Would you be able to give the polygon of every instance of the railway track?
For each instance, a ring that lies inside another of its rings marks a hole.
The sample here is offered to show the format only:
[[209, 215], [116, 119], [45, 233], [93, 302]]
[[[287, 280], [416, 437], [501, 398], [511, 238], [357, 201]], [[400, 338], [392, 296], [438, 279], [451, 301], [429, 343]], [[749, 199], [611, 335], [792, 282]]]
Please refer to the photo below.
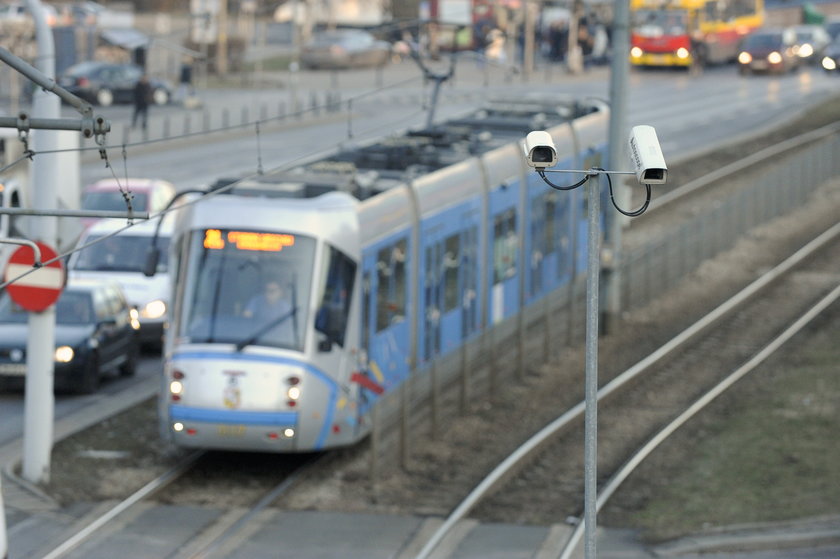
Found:
[[[252, 454], [236, 455], [232, 460], [230, 454], [205, 451], [195, 451], [183, 456], [168, 470], [155, 478], [44, 555], [42, 559], [60, 559], [89, 540], [106, 537], [145, 506], [153, 506], [160, 503], [178, 503], [186, 500], [201, 501], [203, 496], [228, 491], [231, 504], [227, 513], [216, 522], [210, 524], [202, 531], [193, 535], [188, 541], [164, 557], [168, 559], [197, 559], [214, 557], [216, 553], [240, 543], [246, 528], [253, 529], [259, 525], [261, 512], [287, 491], [312, 468], [334, 459], [334, 455], [303, 454], [288, 456]], [[247, 480], [243, 485], [238, 482], [242, 477]], [[266, 467], [266, 461], [273, 462], [270, 467]]]
[[[627, 477], [626, 464], [632, 463], [649, 441], [674, 432], [670, 426], [683, 423], [698, 409], [750, 371], [759, 360], [767, 357], [795, 332], [840, 295], [840, 249], [836, 241], [840, 233], [839, 224], [833, 227], [677, 336], [655, 353], [615, 377], [599, 390], [599, 478], [603, 480]], [[429, 540], [417, 559], [427, 558], [453, 525], [468, 513], [483, 522], [518, 523], [548, 525], [569, 518], [581, 518], [583, 511], [583, 405], [582, 401], [524, 444], [476, 487], [451, 513], [444, 524]], [[580, 530], [574, 533], [563, 556], [567, 557], [579, 540]], [[545, 498], [522, 503], [522, 494], [531, 495], [539, 491]], [[604, 506], [603, 494], [598, 506]]]

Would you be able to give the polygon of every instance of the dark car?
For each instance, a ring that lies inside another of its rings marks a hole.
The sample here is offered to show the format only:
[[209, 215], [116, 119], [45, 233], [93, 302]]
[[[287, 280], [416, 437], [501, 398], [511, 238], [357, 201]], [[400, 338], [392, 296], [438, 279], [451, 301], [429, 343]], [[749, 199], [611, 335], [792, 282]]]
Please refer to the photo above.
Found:
[[318, 33], [301, 48], [300, 60], [303, 67], [313, 69], [338, 69], [368, 67], [379, 67], [388, 63], [392, 54], [392, 49], [390, 43], [376, 39], [372, 34], [363, 30], [355, 29], [337, 29]]
[[[125, 104], [134, 102], [134, 89], [144, 72], [141, 67], [133, 64], [117, 64], [93, 61], [87, 61], [72, 66], [65, 71], [58, 80], [59, 85], [75, 95], [91, 103], [103, 106], [107, 106], [117, 103]], [[172, 95], [172, 88], [166, 81], [150, 78], [151, 92], [151, 102], [157, 105], [164, 105], [170, 102]]]
[[824, 70], [829, 73], [835, 73], [840, 71], [840, 34], [826, 48], [820, 64]]
[[781, 28], [779, 29], [765, 29], [759, 30], [749, 35], [743, 40], [739, 54], [737, 58], [740, 74], [757, 73], [784, 73], [798, 69], [802, 61], [796, 54], [797, 45], [795, 32], [789, 28]]
[[[79, 281], [68, 283], [56, 304], [55, 352], [54, 357], [55, 387], [59, 390], [82, 393], [92, 393], [98, 388], [102, 374], [106, 372], [117, 372], [125, 377], [135, 374], [139, 353], [137, 310], [130, 308], [119, 285], [111, 282]], [[0, 294], [0, 384], [16, 388], [24, 386], [28, 330], [28, 313], [11, 300], [7, 290]]]

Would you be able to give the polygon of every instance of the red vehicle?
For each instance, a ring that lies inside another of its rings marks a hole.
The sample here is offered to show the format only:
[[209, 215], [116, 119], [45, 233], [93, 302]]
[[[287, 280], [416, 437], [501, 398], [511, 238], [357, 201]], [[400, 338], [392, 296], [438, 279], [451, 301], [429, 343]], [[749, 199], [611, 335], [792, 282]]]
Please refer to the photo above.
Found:
[[702, 0], [676, 0], [669, 2], [649, 0], [631, 0], [631, 38], [630, 63], [635, 66], [662, 67], [685, 67], [733, 62], [737, 57], [740, 44], [744, 37], [764, 24], [764, 9], [763, 0], [721, 0], [713, 3]]

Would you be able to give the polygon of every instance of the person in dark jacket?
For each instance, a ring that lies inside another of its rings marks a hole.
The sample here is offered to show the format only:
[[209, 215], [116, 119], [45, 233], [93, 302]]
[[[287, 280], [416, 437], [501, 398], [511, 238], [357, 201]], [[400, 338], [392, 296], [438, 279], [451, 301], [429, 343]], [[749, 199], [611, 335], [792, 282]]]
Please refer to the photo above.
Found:
[[151, 87], [148, 80], [148, 77], [144, 74], [136, 84], [134, 90], [134, 110], [132, 118], [132, 129], [136, 126], [138, 118], [140, 118], [142, 127], [144, 130], [147, 128], [148, 110], [149, 99], [151, 95]]

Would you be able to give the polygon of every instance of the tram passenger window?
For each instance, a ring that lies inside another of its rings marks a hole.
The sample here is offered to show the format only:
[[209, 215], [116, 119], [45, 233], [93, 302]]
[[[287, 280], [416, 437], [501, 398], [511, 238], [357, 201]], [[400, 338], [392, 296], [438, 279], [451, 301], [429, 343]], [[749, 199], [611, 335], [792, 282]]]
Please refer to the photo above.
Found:
[[545, 195], [545, 250], [546, 254], [550, 254], [556, 250], [557, 221], [557, 195], [552, 192]]
[[494, 266], [494, 284], [499, 283], [506, 279], [515, 276], [517, 256], [518, 241], [516, 229], [516, 217], [514, 209], [509, 209], [496, 216], [494, 222], [494, 246], [493, 250]]
[[453, 235], [445, 240], [445, 250], [442, 264], [444, 280], [444, 311], [447, 312], [457, 308], [459, 301], [459, 287], [460, 239], [458, 235]]
[[407, 241], [403, 239], [394, 244], [379, 250], [377, 254], [376, 326], [376, 332], [381, 331], [393, 324], [404, 320], [406, 300], [406, 262]]

